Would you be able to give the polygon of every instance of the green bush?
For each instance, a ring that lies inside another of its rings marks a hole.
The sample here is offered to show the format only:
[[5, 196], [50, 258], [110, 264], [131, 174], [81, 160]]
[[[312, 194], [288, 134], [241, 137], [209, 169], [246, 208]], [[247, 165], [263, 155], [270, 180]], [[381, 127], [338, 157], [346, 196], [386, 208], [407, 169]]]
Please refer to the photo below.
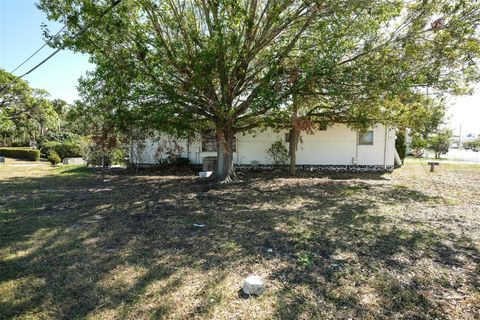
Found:
[[11, 147], [9, 148], [0, 148], [0, 156], [8, 157], [18, 159], [24, 159], [34, 161], [38, 161], [40, 158], [40, 150], [31, 148], [19, 147], [17, 148]]
[[49, 162], [53, 165], [56, 165], [61, 162], [61, 158], [59, 156], [55, 151], [51, 151], [48, 156], [47, 158]]
[[187, 167], [191, 165], [191, 163], [190, 159], [183, 157], [177, 157], [173, 158], [161, 159], [157, 160], [157, 164], [159, 168], [176, 168]]
[[289, 157], [289, 153], [283, 142], [279, 139], [271, 145], [271, 146], [267, 151], [267, 153], [273, 161], [274, 165], [282, 165], [284, 164], [288, 161]]
[[79, 143], [74, 141], [56, 142], [58, 141], [45, 141], [41, 147], [41, 151], [44, 156], [48, 156], [51, 151], [55, 151], [61, 159], [68, 158], [81, 157], [84, 155], [81, 147]]
[[401, 131], [397, 132], [397, 137], [395, 142], [395, 146], [401, 160], [403, 161], [406, 155], [407, 148], [406, 141], [406, 136], [404, 131]]
[[191, 163], [190, 159], [188, 158], [183, 157], [179, 157], [170, 162], [172, 165], [180, 167], [185, 166], [189, 166]]
[[51, 151], [55, 151], [55, 149], [60, 143], [61, 142], [53, 141], [45, 141], [41, 143], [40, 148], [41, 153], [42, 157], [43, 157], [47, 158]]

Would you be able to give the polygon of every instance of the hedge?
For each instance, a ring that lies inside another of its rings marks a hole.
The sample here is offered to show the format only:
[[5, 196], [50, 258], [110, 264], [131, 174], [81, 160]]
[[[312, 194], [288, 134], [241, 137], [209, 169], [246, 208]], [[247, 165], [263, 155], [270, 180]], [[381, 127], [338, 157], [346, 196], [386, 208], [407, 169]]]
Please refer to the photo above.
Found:
[[11, 147], [30, 147], [30, 143], [27, 141], [16, 141], [11, 143]]
[[24, 159], [34, 161], [38, 161], [40, 158], [40, 150], [31, 148], [21, 147], [13, 148], [15, 147], [12, 147], [8, 148], [0, 148], [0, 156], [8, 157], [18, 159]]

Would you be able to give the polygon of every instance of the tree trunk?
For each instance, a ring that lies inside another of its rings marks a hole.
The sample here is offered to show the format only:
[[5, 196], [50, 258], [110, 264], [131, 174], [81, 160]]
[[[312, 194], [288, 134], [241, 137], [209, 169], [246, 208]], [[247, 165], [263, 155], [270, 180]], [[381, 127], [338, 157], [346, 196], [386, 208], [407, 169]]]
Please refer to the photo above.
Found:
[[290, 175], [296, 175], [296, 153], [298, 145], [298, 131], [296, 128], [292, 128], [289, 132], [289, 146], [290, 166]]
[[221, 183], [228, 183], [238, 179], [235, 172], [234, 167], [233, 160], [233, 153], [234, 131], [232, 127], [228, 125], [217, 129], [218, 150], [217, 153], [217, 171], [215, 174], [215, 178]]
[[299, 131], [297, 125], [298, 112], [298, 108], [295, 97], [292, 106], [292, 127], [289, 132], [289, 145], [290, 167], [290, 175], [294, 176], [295, 174], [296, 176], [296, 153], [298, 145], [299, 137]]

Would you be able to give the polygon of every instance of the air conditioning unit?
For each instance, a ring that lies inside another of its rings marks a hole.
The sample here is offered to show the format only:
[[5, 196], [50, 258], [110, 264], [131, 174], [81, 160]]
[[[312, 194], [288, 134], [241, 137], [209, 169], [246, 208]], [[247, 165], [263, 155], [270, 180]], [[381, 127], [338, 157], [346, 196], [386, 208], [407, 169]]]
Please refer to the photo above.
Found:
[[202, 158], [202, 167], [204, 172], [207, 171], [215, 171], [217, 164], [217, 157], [206, 157]]

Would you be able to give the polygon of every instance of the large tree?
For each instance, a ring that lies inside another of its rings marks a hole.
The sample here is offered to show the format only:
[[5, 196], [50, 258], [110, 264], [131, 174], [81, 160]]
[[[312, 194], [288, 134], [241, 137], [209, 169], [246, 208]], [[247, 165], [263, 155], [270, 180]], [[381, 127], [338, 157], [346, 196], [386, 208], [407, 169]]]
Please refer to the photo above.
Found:
[[271, 125], [276, 113], [285, 109], [298, 96], [317, 102], [308, 114], [333, 121], [344, 115], [357, 121], [379, 118], [395, 112], [395, 103], [382, 104], [424, 86], [458, 92], [464, 89], [467, 83], [478, 78], [477, 60], [480, 50], [478, 38], [479, 3], [460, 0], [405, 1], [271, 0], [123, 0], [107, 13], [111, 1], [75, 0], [68, 1], [40, 0], [39, 8], [48, 14], [48, 18], [66, 24], [68, 32], [60, 38], [50, 38], [52, 45], [68, 47], [88, 54], [98, 67], [82, 81], [84, 103], [93, 104], [105, 114], [110, 124], [119, 130], [157, 129], [179, 134], [205, 126], [215, 127], [219, 143], [217, 177], [227, 181], [234, 175], [233, 160], [233, 136], [237, 133], [263, 125]]

